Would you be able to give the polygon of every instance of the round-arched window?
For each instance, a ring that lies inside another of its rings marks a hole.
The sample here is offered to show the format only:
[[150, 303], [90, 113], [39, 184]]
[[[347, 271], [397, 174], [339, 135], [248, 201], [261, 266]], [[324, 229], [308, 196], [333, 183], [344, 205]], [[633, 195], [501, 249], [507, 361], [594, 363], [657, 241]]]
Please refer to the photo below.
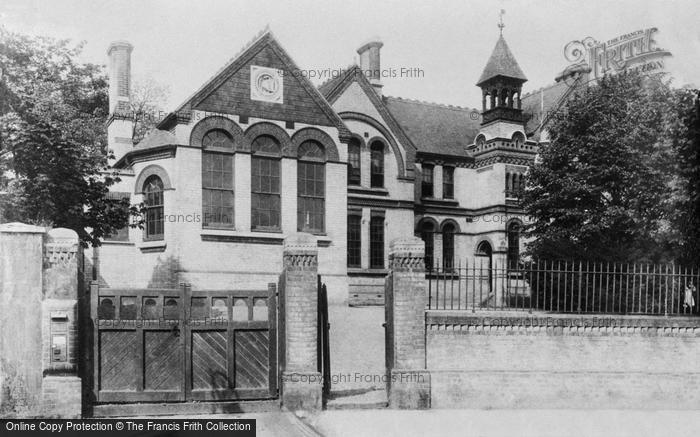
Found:
[[205, 148], [210, 148], [212, 147], [217, 148], [232, 149], [234, 145], [233, 139], [229, 133], [221, 129], [214, 129], [207, 132], [204, 136], [202, 140], [202, 146]]

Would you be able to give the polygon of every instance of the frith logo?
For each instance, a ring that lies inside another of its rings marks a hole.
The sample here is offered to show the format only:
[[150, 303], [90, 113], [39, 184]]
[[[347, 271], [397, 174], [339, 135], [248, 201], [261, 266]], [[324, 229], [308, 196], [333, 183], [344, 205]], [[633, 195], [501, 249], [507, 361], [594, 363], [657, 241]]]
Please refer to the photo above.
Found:
[[568, 43], [565, 47], [565, 58], [573, 64], [581, 64], [586, 63], [591, 70], [593, 80], [609, 73], [613, 73], [632, 68], [639, 68], [645, 71], [663, 71], [664, 67], [663, 58], [671, 55], [670, 51], [657, 47], [653, 35], [659, 30], [656, 28], [648, 28], [623, 35], [604, 42], [599, 42], [590, 37]]

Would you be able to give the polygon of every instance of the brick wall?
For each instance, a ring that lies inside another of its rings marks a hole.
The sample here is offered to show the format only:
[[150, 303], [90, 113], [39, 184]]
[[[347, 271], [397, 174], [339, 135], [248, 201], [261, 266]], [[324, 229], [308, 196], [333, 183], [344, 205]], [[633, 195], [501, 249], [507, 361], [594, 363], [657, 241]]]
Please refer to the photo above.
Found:
[[[491, 319], [475, 318], [462, 323], [437, 320], [429, 314], [427, 328], [427, 364], [432, 380], [432, 403], [435, 408], [592, 408], [700, 409], [700, 369], [696, 366], [700, 359], [700, 325], [696, 320], [642, 319], [625, 318], [605, 319], [554, 317], [548, 322], [538, 319], [534, 326], [517, 318], [504, 318], [497, 314], [491, 314]], [[552, 326], [557, 320], [574, 321], [578, 326]], [[488, 325], [498, 319], [498, 325]]]

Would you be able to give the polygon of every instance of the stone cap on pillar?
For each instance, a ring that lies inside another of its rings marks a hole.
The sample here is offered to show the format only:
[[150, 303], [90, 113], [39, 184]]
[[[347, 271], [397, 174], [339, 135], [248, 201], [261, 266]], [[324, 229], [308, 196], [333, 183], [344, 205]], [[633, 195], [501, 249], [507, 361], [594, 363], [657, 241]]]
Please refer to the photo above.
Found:
[[408, 270], [421, 271], [425, 270], [425, 264], [424, 260], [425, 254], [425, 244], [422, 239], [415, 237], [404, 237], [393, 240], [390, 245], [389, 256], [389, 265], [392, 270]]
[[283, 249], [284, 267], [316, 267], [318, 262], [318, 249], [316, 237], [311, 234], [305, 233], [294, 233], [285, 238]]
[[78, 244], [79, 240], [78, 235], [74, 230], [66, 228], [54, 228], [49, 231], [47, 236], [47, 240], [52, 243], [63, 244]]
[[5, 233], [45, 233], [47, 228], [18, 222], [17, 222], [10, 223], [0, 224], [0, 232]]

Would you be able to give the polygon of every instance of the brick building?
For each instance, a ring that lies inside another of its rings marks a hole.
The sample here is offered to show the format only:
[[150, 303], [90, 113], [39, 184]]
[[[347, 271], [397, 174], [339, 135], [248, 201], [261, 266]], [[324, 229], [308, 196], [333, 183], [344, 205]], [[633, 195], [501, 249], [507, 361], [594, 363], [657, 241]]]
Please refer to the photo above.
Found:
[[276, 280], [281, 268], [282, 243], [285, 236], [301, 230], [318, 236], [319, 270], [333, 300], [354, 303], [382, 303], [389, 242], [401, 236], [418, 235], [426, 242], [427, 264], [446, 268], [476, 258], [485, 263], [516, 263], [520, 252], [519, 229], [525, 219], [517, 201], [527, 169], [537, 153], [537, 141], [547, 139], [531, 114], [544, 111], [539, 93], [522, 97], [522, 87], [527, 79], [501, 35], [476, 85], [482, 89], [481, 109], [435, 104], [383, 95], [380, 52], [383, 44], [375, 38], [358, 49], [360, 64], [344, 69], [343, 73], [315, 88], [269, 31], [264, 31], [138, 143], [133, 143], [131, 118], [129, 113], [131, 44], [117, 41], [107, 49], [110, 63], [110, 118], [108, 122], [108, 143], [115, 156], [112, 165], [122, 178], [110, 195], [147, 205], [145, 229], [124, 229], [86, 257], [95, 278], [108, 287], [171, 287], [186, 281], [195, 289], [257, 286]]

